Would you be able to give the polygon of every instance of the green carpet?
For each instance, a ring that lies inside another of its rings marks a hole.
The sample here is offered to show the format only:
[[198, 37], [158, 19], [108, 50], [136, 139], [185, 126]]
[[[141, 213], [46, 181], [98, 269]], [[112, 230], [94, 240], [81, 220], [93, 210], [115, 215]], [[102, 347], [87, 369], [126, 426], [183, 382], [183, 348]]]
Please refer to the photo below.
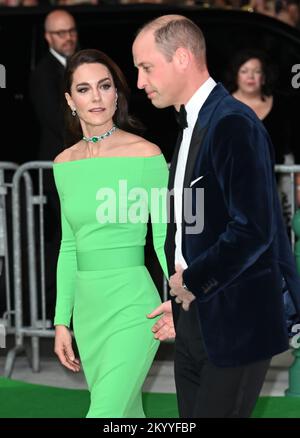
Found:
[[[84, 417], [87, 411], [89, 402], [89, 395], [87, 391], [83, 390], [64, 389], [37, 385], [3, 378], [0, 378], [0, 418], [80, 418]], [[259, 418], [300, 418], [300, 398], [288, 397], [261, 397], [258, 401], [252, 417]], [[148, 418], [178, 418], [178, 414], [175, 394], [144, 393], [143, 397], [145, 413]]]

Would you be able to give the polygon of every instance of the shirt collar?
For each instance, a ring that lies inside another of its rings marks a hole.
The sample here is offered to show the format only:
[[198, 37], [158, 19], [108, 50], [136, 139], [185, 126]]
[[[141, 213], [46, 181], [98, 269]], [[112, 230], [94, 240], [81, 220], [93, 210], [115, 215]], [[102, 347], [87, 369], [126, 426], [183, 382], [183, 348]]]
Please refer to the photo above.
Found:
[[49, 49], [49, 50], [56, 59], [65, 67], [66, 67], [67, 63], [67, 61], [65, 57], [60, 54], [52, 48]]
[[213, 89], [216, 85], [216, 83], [210, 76], [200, 87], [193, 95], [185, 106], [187, 114], [187, 118], [188, 128], [193, 130], [198, 117], [199, 112], [201, 109], [204, 103]]

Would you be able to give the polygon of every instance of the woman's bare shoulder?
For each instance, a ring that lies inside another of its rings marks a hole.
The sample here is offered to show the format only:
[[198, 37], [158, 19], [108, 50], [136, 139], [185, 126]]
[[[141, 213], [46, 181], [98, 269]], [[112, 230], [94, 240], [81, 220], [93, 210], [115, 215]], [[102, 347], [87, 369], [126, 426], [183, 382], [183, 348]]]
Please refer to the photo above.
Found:
[[131, 148], [131, 152], [137, 156], [142, 156], [147, 157], [152, 156], [159, 155], [162, 153], [160, 148], [155, 144], [137, 135], [131, 134], [127, 134], [128, 144]]
[[160, 148], [155, 144], [148, 141], [144, 139], [143, 138], [140, 144], [141, 148], [142, 153], [143, 151], [143, 156], [147, 157], [152, 156], [159, 155], [162, 153]]
[[63, 150], [59, 155], [58, 154], [54, 160], [54, 163], [60, 163], [74, 160], [75, 158], [76, 160], [76, 154], [78, 154], [78, 144], [76, 144], [72, 146]]

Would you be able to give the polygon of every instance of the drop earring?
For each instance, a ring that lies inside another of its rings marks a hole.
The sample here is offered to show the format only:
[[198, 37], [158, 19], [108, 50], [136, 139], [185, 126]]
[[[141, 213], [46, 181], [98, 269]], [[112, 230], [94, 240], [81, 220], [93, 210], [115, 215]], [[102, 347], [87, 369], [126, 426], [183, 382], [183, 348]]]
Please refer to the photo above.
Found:
[[72, 116], [75, 117], [76, 115], [76, 111], [75, 107], [72, 111]]

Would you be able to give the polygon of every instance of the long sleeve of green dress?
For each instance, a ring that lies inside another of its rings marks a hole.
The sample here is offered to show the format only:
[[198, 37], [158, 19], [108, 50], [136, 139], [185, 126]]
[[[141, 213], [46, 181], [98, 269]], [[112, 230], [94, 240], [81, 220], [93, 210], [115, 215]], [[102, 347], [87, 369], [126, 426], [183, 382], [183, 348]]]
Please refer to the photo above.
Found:
[[63, 195], [58, 183], [56, 183], [60, 198], [61, 208], [61, 223], [62, 237], [57, 266], [57, 294], [55, 314], [54, 325], [64, 325], [68, 327], [70, 326], [70, 322], [73, 310], [77, 266], [76, 255], [76, 246], [74, 233], [70, 225], [65, 216], [63, 209], [63, 200], [62, 202]]
[[143, 176], [143, 182], [148, 194], [149, 208], [150, 218], [152, 226], [153, 244], [161, 267], [166, 277], [168, 278], [168, 272], [166, 258], [164, 250], [164, 245], [166, 237], [167, 219], [167, 197], [168, 173], [168, 166], [164, 159], [154, 162], [152, 161], [145, 161], [145, 166]]

